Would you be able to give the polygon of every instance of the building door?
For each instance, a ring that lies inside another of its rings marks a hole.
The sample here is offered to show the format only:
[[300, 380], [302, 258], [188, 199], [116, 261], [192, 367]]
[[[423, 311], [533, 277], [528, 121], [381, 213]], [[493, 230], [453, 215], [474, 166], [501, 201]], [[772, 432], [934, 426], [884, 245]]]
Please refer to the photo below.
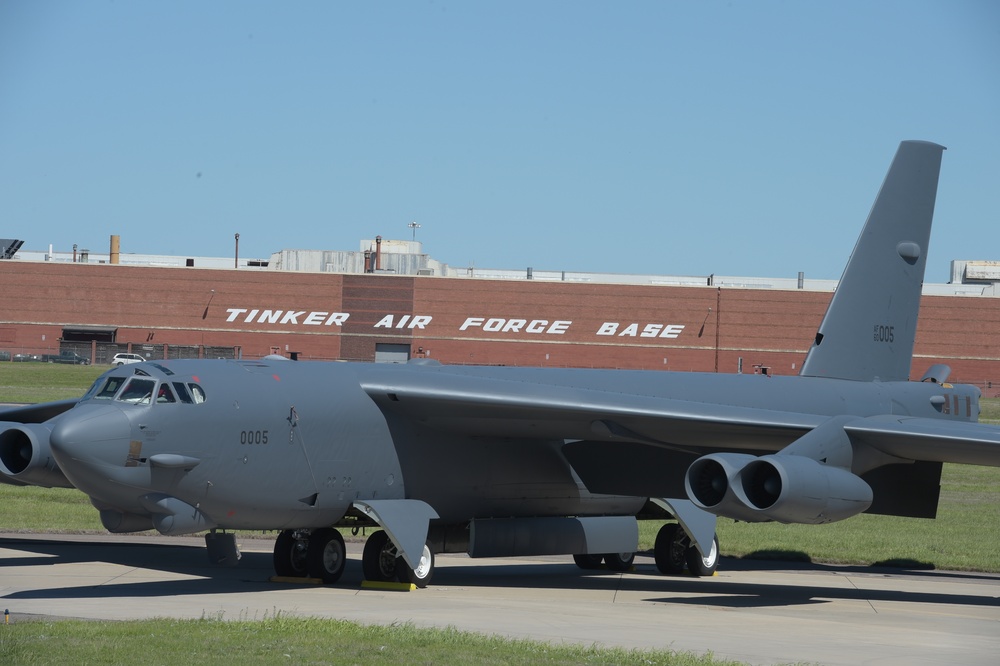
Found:
[[375, 360], [376, 363], [407, 363], [410, 357], [410, 345], [404, 344], [376, 343]]

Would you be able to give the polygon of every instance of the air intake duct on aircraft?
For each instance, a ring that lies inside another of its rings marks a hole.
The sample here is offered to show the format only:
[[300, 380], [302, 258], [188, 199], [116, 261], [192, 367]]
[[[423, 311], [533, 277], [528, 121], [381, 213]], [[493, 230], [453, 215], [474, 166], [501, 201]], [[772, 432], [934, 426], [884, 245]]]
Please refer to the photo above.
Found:
[[45, 487], [73, 487], [66, 478], [52, 456], [49, 444], [51, 430], [49, 426], [41, 424], [24, 424], [12, 422], [0, 422], [0, 474], [20, 483]]
[[758, 459], [749, 454], [717, 453], [704, 456], [696, 460], [689, 468], [685, 477], [685, 488], [689, 499], [700, 508], [716, 515], [746, 522], [764, 522], [770, 520], [760, 515], [759, 511], [749, 507], [739, 499], [733, 490], [739, 473], [744, 466]]
[[859, 477], [844, 469], [824, 464], [805, 456], [785, 454], [768, 455], [760, 458], [743, 454], [720, 453], [699, 458], [689, 468], [685, 478], [685, 485], [689, 499], [699, 507], [716, 515], [749, 522], [777, 521], [784, 523], [820, 524], [844, 519], [865, 511], [871, 505], [873, 494], [869, 485]]

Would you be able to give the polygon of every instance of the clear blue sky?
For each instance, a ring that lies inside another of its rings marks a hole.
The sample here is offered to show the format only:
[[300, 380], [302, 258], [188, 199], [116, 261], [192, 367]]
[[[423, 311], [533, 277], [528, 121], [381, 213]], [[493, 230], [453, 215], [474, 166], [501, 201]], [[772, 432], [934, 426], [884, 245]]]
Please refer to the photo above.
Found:
[[120, 234], [123, 252], [231, 257], [237, 231], [241, 256], [266, 258], [279, 248], [356, 249], [362, 237], [410, 238], [413, 221], [427, 254], [455, 266], [679, 274], [838, 277], [900, 139], [924, 139], [946, 145], [927, 279], [946, 283], [950, 259], [1000, 259], [1000, 4], [991, 0], [897, 1], [500, 2], [133, 2], [4, 0], [0, 5], [0, 237], [23, 238], [27, 249], [84, 247], [106, 253], [110, 234]]

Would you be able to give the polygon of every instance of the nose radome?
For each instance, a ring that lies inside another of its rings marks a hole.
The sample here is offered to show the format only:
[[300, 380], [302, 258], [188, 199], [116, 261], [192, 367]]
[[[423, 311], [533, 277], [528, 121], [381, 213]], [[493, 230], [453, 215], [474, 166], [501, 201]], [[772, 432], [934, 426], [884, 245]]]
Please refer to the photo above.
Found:
[[112, 464], [122, 464], [128, 451], [128, 444], [131, 437], [131, 424], [120, 407], [112, 405], [86, 405], [79, 405], [65, 413], [53, 426], [50, 441], [52, 451], [60, 465], [65, 471], [67, 462], [72, 466], [72, 460], [101, 462]]

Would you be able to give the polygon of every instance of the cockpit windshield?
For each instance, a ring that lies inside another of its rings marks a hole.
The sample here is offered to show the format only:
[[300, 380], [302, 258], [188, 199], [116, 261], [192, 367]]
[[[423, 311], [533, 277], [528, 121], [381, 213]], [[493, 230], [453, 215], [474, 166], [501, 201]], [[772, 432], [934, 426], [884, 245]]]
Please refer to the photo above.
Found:
[[104, 386], [95, 397], [109, 399], [113, 398], [120, 388], [124, 385], [126, 378], [120, 377], [110, 377]]
[[128, 377], [116, 376], [98, 378], [85, 395], [84, 399], [94, 398], [97, 399], [112, 399], [118, 391], [124, 384]]
[[156, 382], [152, 379], [136, 377], [132, 377], [126, 386], [122, 389], [117, 398], [120, 401], [136, 404], [149, 404], [155, 388]]
[[146, 373], [137, 370], [133, 376], [123, 376], [117, 375], [99, 378], [85, 395], [83, 399], [115, 399], [119, 401], [133, 404], [146, 405], [153, 403], [161, 404], [179, 403], [190, 404], [199, 404], [205, 402], [205, 392], [199, 384], [193, 382], [167, 381], [160, 382]]

